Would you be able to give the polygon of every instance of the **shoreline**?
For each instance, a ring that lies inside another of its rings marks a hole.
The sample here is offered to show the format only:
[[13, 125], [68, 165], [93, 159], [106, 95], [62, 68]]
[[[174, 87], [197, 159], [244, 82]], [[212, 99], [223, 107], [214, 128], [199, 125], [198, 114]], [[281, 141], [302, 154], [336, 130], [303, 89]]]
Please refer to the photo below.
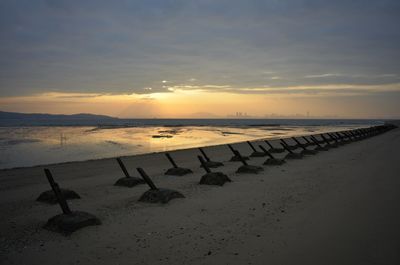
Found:
[[[179, 149], [175, 149], [167, 151], [161, 151], [146, 153], [142, 153], [130, 155], [114, 156], [110, 157], [98, 158], [82, 160], [70, 161], [55, 163], [35, 165], [33, 166], [27, 166], [8, 168], [0, 168], [0, 173], [3, 171], [9, 171], [23, 169], [27, 169], [40, 167], [41, 168], [61, 165], [75, 163], [81, 163], [97, 161], [108, 160], [119, 158], [128, 158], [146, 155], [155, 155], [164, 154], [167, 152], [177, 152], [181, 151], [194, 150], [200, 148], [214, 148], [224, 146], [228, 144], [234, 145], [239, 144], [245, 144], [247, 141], [240, 141], [236, 142], [232, 142], [206, 146], [192, 147], [185, 148]], [[288, 138], [276, 136], [276, 138], [265, 138], [248, 140], [252, 142], [257, 142], [265, 140], [269, 140], [272, 142], [278, 139], [291, 139]], [[312, 135], [319, 135], [317, 134], [309, 134]], [[1, 175], [0, 178], [1, 180]]]
[[[204, 171], [195, 159], [198, 152], [194, 148], [170, 152], [180, 165], [194, 169], [194, 174], [180, 177], [162, 175], [170, 165], [162, 153], [123, 157], [124, 162], [130, 172], [137, 177], [135, 166], [142, 166], [160, 187], [172, 188], [182, 192], [186, 198], [173, 200], [168, 205], [153, 205], [137, 202], [138, 197], [148, 188], [143, 185], [132, 188], [114, 187], [113, 183], [123, 175], [114, 159], [96, 160], [74, 163], [66, 163], [49, 166], [60, 186], [75, 189], [83, 199], [70, 201], [71, 209], [89, 211], [102, 219], [103, 225], [84, 228], [67, 237], [40, 228], [49, 218], [60, 211], [58, 205], [48, 206], [34, 201], [41, 191], [49, 189], [41, 167], [0, 171], [1, 195], [1, 243], [0, 264], [48, 264], [56, 262], [60, 264], [108, 264], [112, 263], [129, 264], [283, 264], [306, 264], [325, 261], [325, 264], [355, 264], [361, 253], [357, 251], [347, 253], [344, 249], [339, 248], [341, 235], [350, 243], [358, 242], [358, 235], [367, 242], [372, 234], [378, 244], [387, 239], [387, 233], [400, 218], [394, 208], [399, 202], [396, 188], [399, 181], [396, 175], [399, 169], [393, 156], [399, 147], [399, 128], [380, 135], [356, 142], [277, 167], [264, 167], [265, 171], [256, 175], [234, 173], [240, 163], [226, 161], [231, 155], [229, 149], [219, 146], [207, 147], [206, 151], [212, 159], [224, 162], [226, 166], [214, 171], [223, 171], [234, 181], [222, 187], [216, 187], [197, 184]], [[397, 257], [392, 252], [392, 246], [398, 243], [398, 239], [389, 239], [394, 241], [379, 247], [379, 258], [388, 261], [395, 261]], [[386, 202], [385, 211], [380, 213], [382, 220], [369, 215], [382, 206], [381, 201]], [[234, 146], [245, 155], [249, 155], [250, 149], [245, 143], [239, 143]], [[334, 238], [325, 249], [321, 243], [327, 232], [332, 233], [325, 239]], [[266, 158], [250, 158], [251, 165], [260, 165]], [[376, 191], [383, 198], [371, 196], [371, 187], [375, 190], [380, 187], [387, 192]], [[386, 176], [386, 182], [378, 184], [377, 171]], [[344, 222], [346, 215], [350, 218], [365, 217], [358, 221]], [[378, 225], [376, 229], [385, 234], [377, 234], [368, 227]], [[359, 245], [344, 243], [351, 250]], [[331, 255], [333, 259], [326, 261], [325, 254]], [[352, 231], [355, 226], [360, 235]], [[314, 248], [318, 253], [307, 252]], [[362, 245], [361, 250], [371, 247]]]
[[[253, 126], [287, 126], [299, 124], [299, 122], [304, 122], [300, 125], [318, 125], [320, 124], [325, 125], [340, 124], [344, 122], [353, 122], [348, 124], [360, 124], [360, 122], [368, 122], [361, 125], [376, 125], [387, 121], [391, 122], [397, 119], [367, 118], [284, 118], [241, 118], [229, 117], [227, 118], [153, 118], [155, 119], [147, 118], [120, 119], [97, 121], [99, 120], [80, 120], [68, 119], [60, 122], [55, 119], [30, 119], [26, 120], [16, 119], [0, 119], [0, 128], [13, 127], [45, 127], [49, 126], [70, 127], [75, 127], [79, 126], [86, 127], [115, 127], [120, 128], [157, 126], [174, 127], [197, 126]], [[169, 123], [172, 121], [180, 121], [180, 123], [173, 124]], [[319, 124], [312, 124], [313, 121], [317, 121]], [[266, 123], [258, 123], [258, 121], [266, 121]], [[221, 123], [215, 123], [215, 121], [219, 121]]]
[[[129, 155], [121, 155], [119, 156], [115, 155], [111, 155], [106, 157], [78, 160], [66, 161], [51, 163], [43, 163], [35, 165], [21, 166], [12, 167], [6, 168], [0, 168], [0, 172], [2, 171], [32, 168], [40, 167], [53, 166], [64, 164], [77, 163], [88, 162], [98, 160], [103, 160], [114, 159], [118, 157], [128, 157], [145, 155], [158, 154], [167, 152], [182, 151], [190, 149], [196, 149], [200, 147], [205, 148], [211, 148], [221, 146], [228, 144], [242, 144], [247, 142], [245, 141], [258, 141], [269, 140], [273, 141], [279, 139], [289, 139], [293, 136], [287, 136], [278, 134], [276, 135], [267, 137], [255, 138], [251, 138], [249, 135], [249, 139], [245, 140], [236, 141], [232, 139], [232, 142], [225, 142], [218, 144], [205, 145], [199, 144], [198, 146], [182, 148], [172, 149], [164, 151], [159, 151], [138, 153]], [[350, 127], [347, 125], [342, 127], [337, 125], [330, 130], [315, 132], [310, 131], [309, 133], [305, 134], [304, 132], [297, 134], [293, 134], [294, 137], [302, 136], [306, 136], [317, 135], [321, 133], [330, 132], [340, 132], [348, 130]], [[367, 125], [354, 127], [355, 125], [353, 127], [354, 129], [363, 128], [367, 128]], [[307, 126], [297, 126], [301, 128], [309, 126]], [[236, 135], [236, 133], [226, 133], [228, 134], [232, 134]], [[119, 128], [110, 128], [113, 129], [121, 129]], [[103, 131], [103, 128], [99, 129]], [[297, 127], [295, 126], [289, 126], [292, 127]], [[320, 126], [325, 126], [324, 124]], [[313, 125], [309, 127], [314, 127]]]

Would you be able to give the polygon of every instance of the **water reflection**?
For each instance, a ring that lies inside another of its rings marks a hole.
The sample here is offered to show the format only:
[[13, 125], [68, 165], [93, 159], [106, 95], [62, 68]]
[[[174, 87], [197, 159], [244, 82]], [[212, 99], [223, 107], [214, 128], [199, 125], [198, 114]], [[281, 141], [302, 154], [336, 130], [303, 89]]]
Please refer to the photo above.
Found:
[[339, 127], [335, 126], [271, 126], [249, 127], [188, 126], [190, 127], [141, 127], [119, 128], [100, 129], [96, 127], [24, 127], [20, 128], [8, 127], [0, 128], [0, 148], [2, 155], [0, 159], [0, 168], [6, 168], [82, 160], [165, 151], [170, 150], [230, 143], [242, 141], [266, 138], [270, 139], [323, 132], [335, 131], [339, 129], [354, 128], [358, 126]]

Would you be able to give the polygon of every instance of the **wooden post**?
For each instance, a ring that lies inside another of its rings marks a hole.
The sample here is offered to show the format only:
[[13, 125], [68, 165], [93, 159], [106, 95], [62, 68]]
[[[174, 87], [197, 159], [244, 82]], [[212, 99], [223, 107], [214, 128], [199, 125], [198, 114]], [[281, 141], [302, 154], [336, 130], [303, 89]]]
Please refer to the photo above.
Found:
[[51, 173], [49, 169], [44, 169], [45, 174], [49, 182], [51, 187], [54, 192], [58, 202], [64, 214], [71, 214], [72, 212], [69, 207], [58, 185], [54, 180]]
[[124, 173], [127, 178], [131, 177], [130, 176], [129, 173], [126, 168], [121, 159], [120, 158], [116, 158], [117, 161], [120, 167]]
[[210, 168], [206, 165], [206, 163], [203, 158], [202, 156], [198, 156], [198, 160], [199, 159], [201, 164], [206, 171], [207, 173], [211, 173], [211, 172]]
[[292, 137], [292, 138], [302, 149], [306, 150], [306, 149], [303, 144], [298, 141], [295, 137]]
[[332, 135], [334, 134], [328, 133], [326, 134], [332, 139], [334, 139], [332, 140], [336, 143], [338, 143], [338, 139], [337, 138]]
[[254, 147], [250, 141], [247, 141], [248, 144], [254, 152], [258, 152], [257, 151]]
[[351, 139], [356, 140], [356, 137], [350, 132], [352, 131], [346, 131], [346, 135], [348, 135]]
[[263, 146], [259, 145], [259, 148], [272, 159], [276, 159], [275, 158], [270, 152], [266, 150]]
[[344, 138], [339, 132], [335, 132], [334, 134], [339, 140], [343, 141], [344, 139]]
[[158, 189], [150, 178], [142, 168], [137, 168], [137, 170], [141, 176], [148, 185], [150, 188], [150, 189], [154, 190], [158, 190]]
[[287, 147], [289, 150], [291, 146], [283, 139], [280, 139], [280, 140], [283, 144], [287, 146]]
[[309, 139], [304, 136], [301, 137], [308, 143], [306, 144], [312, 144], [309, 140]]
[[206, 160], [206, 161], [210, 162], [208, 161], [212, 161], [210, 159], [202, 148], [200, 147], [199, 149], [202, 154]]
[[352, 138], [356, 139], [360, 136], [358, 135], [352, 131], [350, 129], [349, 133], [354, 137]]
[[170, 161], [174, 168], [178, 168], [177, 164], [175, 162], [172, 157], [171, 157], [169, 153], [164, 154], [166, 155], [169, 161]]
[[320, 134], [320, 135], [325, 142], [329, 145], [330, 145], [330, 144], [327, 138], [322, 134]]
[[344, 134], [351, 140], [355, 140], [355, 137], [348, 131], [344, 132]]
[[236, 150], [229, 144], [226, 145], [229, 147], [229, 148], [233, 153], [235, 156], [235, 152]]
[[339, 132], [339, 133], [342, 137], [343, 138], [350, 140], [351, 140], [349, 136], [344, 132], [342, 131], [343, 132]]
[[312, 136], [310, 137], [313, 142], [319, 147], [322, 148], [322, 147], [319, 143], [315, 137]]
[[284, 149], [290, 153], [292, 153], [293, 155], [293, 153], [286, 145], [281, 142], [280, 144], [281, 144]]
[[271, 149], [275, 149], [274, 148], [268, 140], [264, 140], [264, 141]]
[[248, 165], [244, 158], [242, 157], [239, 151], [235, 150], [234, 149], [234, 153], [240, 160], [244, 165]]
[[326, 133], [327, 137], [326, 138], [330, 141], [336, 142], [336, 140], [332, 137], [330, 133]]

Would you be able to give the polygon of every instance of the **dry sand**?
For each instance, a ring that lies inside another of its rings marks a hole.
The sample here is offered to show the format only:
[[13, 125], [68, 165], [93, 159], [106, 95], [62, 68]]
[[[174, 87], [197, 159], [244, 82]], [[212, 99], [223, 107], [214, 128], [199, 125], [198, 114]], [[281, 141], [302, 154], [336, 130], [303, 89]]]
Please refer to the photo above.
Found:
[[[173, 200], [164, 206], [137, 202], [141, 194], [149, 188], [145, 185], [128, 188], [113, 186], [114, 182], [124, 175], [114, 159], [69, 163], [48, 166], [61, 187], [73, 189], [81, 195], [82, 199], [69, 201], [71, 209], [91, 212], [101, 219], [103, 225], [87, 227], [67, 236], [42, 229], [48, 218], [60, 213], [58, 205], [47, 205], [35, 201], [38, 195], [49, 188], [41, 167], [26, 168], [0, 171], [0, 264], [7, 264], [189, 264], [400, 264], [400, 162], [398, 154], [400, 147], [400, 128], [381, 135], [347, 145], [275, 167], [264, 166], [265, 171], [257, 175], [234, 173], [240, 162], [227, 162], [232, 154], [226, 146], [204, 148], [213, 160], [224, 161], [225, 166], [220, 169], [234, 181], [222, 187], [197, 185], [203, 173], [196, 156], [200, 153], [195, 149], [170, 152], [179, 165], [193, 169], [195, 173], [180, 177], [162, 175], [171, 166], [162, 153], [127, 157], [122, 158], [132, 176], [138, 176], [135, 167], [143, 167], [159, 187], [177, 189], [187, 197]], [[243, 154], [249, 155], [252, 150], [245, 143], [235, 145]], [[260, 166], [265, 158], [251, 158], [249, 163]]]

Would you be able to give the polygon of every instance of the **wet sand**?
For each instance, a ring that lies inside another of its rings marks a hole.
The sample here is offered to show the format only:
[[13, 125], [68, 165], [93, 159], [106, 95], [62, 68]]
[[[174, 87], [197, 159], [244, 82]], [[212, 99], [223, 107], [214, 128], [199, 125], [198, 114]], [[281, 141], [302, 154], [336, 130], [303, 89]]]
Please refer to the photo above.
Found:
[[[0, 264], [398, 264], [400, 260], [399, 252], [400, 240], [400, 187], [398, 150], [400, 150], [400, 128], [386, 133], [298, 160], [291, 160], [279, 167], [264, 166], [264, 171], [256, 175], [235, 173], [240, 162], [227, 162], [232, 155], [226, 145], [204, 148], [213, 160], [224, 162], [225, 166], [213, 171], [222, 171], [233, 181], [221, 187], [197, 184], [204, 172], [200, 167], [196, 156], [200, 154], [197, 148], [171, 152], [179, 166], [190, 168], [195, 173], [180, 177], [163, 175], [170, 165], [163, 153], [126, 157], [122, 158], [131, 175], [138, 176], [135, 168], [139, 166], [145, 169], [159, 187], [171, 188], [182, 192], [186, 198], [173, 200], [165, 205], [138, 202], [139, 197], [149, 188], [145, 185], [128, 188], [113, 186], [114, 182], [123, 175], [115, 159], [108, 159], [69, 163], [48, 166], [61, 187], [73, 189], [81, 195], [82, 199], [69, 201], [71, 209], [90, 212], [101, 219], [103, 225], [87, 227], [67, 236], [42, 229], [48, 218], [60, 213], [58, 205], [46, 205], [35, 201], [41, 192], [49, 188], [42, 167], [26, 168], [0, 171]], [[245, 142], [233, 146], [246, 155], [253, 152]], [[249, 164], [261, 165], [266, 158], [251, 158]]]

